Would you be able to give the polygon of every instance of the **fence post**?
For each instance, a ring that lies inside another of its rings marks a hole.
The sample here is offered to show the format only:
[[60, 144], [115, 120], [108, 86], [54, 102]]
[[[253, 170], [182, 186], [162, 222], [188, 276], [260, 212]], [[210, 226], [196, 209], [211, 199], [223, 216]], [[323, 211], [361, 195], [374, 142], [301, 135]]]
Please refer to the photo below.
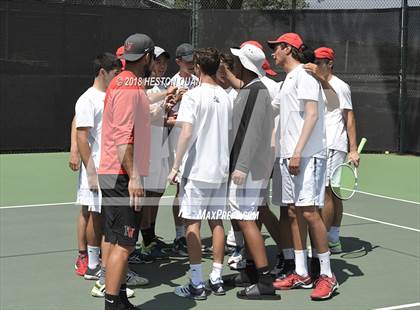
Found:
[[292, 0], [291, 17], [291, 32], [295, 32], [296, 30], [296, 0]]
[[192, 0], [192, 8], [191, 27], [191, 43], [195, 49], [198, 45], [198, 1], [200, 0]]
[[399, 152], [402, 153], [405, 151], [405, 116], [407, 105], [407, 82], [406, 78], [407, 72], [407, 50], [408, 46], [407, 44], [408, 34], [407, 36], [408, 28], [408, 18], [407, 9], [408, 7], [407, 0], [401, 0], [401, 21], [400, 44], [400, 61], [399, 84], [399, 148]]

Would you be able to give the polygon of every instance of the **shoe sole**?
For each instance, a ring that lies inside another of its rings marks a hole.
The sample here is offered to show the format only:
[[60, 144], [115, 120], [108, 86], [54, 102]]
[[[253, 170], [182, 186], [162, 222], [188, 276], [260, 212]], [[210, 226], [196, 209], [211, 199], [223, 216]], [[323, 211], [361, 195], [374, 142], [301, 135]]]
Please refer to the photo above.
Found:
[[276, 294], [274, 295], [262, 295], [256, 296], [238, 295], [237, 293], [237, 298], [245, 300], [280, 300], [281, 298], [281, 296]]
[[99, 280], [99, 277], [98, 276], [94, 276], [88, 275], [85, 274], [84, 277], [85, 280]]
[[276, 288], [275, 283], [273, 283], [273, 287], [277, 290], [284, 290], [301, 289], [311, 289], [313, 286], [312, 282], [311, 284], [300, 285], [296, 286], [297, 285], [290, 287], [277, 287]]

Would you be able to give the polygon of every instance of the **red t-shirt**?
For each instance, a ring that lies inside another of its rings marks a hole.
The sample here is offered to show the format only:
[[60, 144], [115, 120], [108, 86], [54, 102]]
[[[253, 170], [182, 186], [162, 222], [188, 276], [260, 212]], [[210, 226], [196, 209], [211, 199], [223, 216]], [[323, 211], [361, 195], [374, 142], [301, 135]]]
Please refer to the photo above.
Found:
[[123, 71], [111, 81], [108, 87], [105, 98], [102, 125], [101, 157], [98, 174], [127, 174], [120, 162], [117, 152], [117, 146], [127, 144], [134, 144], [134, 163], [137, 167], [139, 175], [144, 176], [148, 176], [149, 167], [150, 145], [150, 101], [146, 95], [142, 86], [139, 86], [138, 79], [131, 71]]

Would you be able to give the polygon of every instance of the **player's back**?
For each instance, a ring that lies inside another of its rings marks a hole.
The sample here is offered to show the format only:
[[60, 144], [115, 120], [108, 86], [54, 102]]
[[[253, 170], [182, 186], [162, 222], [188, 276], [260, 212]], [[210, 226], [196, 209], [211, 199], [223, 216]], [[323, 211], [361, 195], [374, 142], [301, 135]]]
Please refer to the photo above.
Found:
[[[217, 85], [202, 83], [200, 86], [193, 89], [184, 95], [181, 106], [180, 114], [190, 114], [186, 117], [191, 120], [193, 127], [189, 149], [184, 158], [183, 165], [183, 176], [194, 180], [211, 183], [219, 183], [227, 181], [229, 164], [229, 149], [228, 138], [231, 112], [230, 111], [231, 105], [229, 96], [224, 89]], [[184, 116], [178, 115], [183, 119], [187, 121]]]

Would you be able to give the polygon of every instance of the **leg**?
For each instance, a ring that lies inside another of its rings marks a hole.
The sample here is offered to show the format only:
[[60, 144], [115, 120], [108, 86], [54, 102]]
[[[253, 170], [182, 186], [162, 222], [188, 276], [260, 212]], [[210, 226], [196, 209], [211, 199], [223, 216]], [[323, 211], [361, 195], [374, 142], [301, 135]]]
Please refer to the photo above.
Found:
[[191, 264], [201, 264], [202, 255], [201, 250], [201, 237], [200, 233], [201, 221], [199, 220], [185, 220], [187, 228], [186, 231], [186, 236], [187, 242], [188, 252], [190, 263]]
[[88, 207], [86, 206], [82, 206], [78, 217], [77, 228], [78, 248], [79, 252], [85, 252], [86, 254], [87, 249], [86, 232], [89, 216]]
[[277, 246], [279, 251], [281, 251], [281, 239], [279, 225], [279, 221], [272, 211], [270, 209], [268, 205], [267, 204], [259, 207], [259, 211], [260, 221], [264, 224], [273, 240], [274, 240]]
[[330, 186], [327, 186], [325, 190], [325, 202], [324, 206], [321, 210], [321, 212], [322, 218], [326, 227], [326, 228], [328, 232], [330, 228], [335, 217], [335, 199], [333, 198], [336, 198], [332, 191]]
[[263, 239], [255, 221], [249, 220], [251, 221], [240, 220], [242, 221], [238, 221], [239, 226], [243, 232], [245, 241], [247, 245], [247, 248], [250, 254], [253, 258], [255, 262], [256, 267], [258, 268], [268, 267], [268, 263]]
[[119, 295], [121, 285], [123, 281], [126, 277], [127, 268], [128, 264], [128, 257], [131, 252], [135, 250], [133, 246], [123, 246], [116, 244], [111, 246], [109, 256], [107, 261], [106, 280], [106, 293], [110, 295]]
[[224, 250], [225, 234], [222, 220], [210, 220], [208, 221], [212, 234], [213, 258], [213, 261], [216, 263], [223, 264], [224, 254]]
[[100, 213], [94, 212], [89, 212], [90, 216], [89, 217], [86, 234], [87, 238], [87, 244], [89, 260], [89, 269], [86, 276], [93, 276], [95, 279], [97, 275], [94, 270], [97, 269], [100, 263], [99, 259], [101, 239], [102, 231], [101, 226], [102, 218]]

